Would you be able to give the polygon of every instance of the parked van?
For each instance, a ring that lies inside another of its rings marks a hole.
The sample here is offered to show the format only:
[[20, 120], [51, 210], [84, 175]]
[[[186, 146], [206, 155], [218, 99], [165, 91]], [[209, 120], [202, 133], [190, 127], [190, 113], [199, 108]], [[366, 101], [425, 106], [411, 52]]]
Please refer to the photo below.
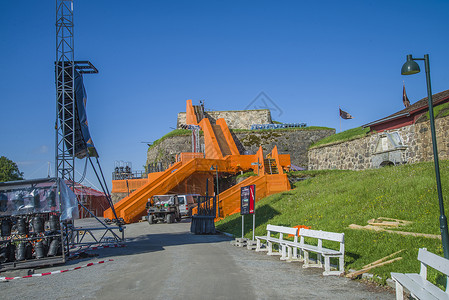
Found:
[[181, 216], [184, 216], [191, 217], [191, 209], [197, 205], [198, 201], [198, 196], [201, 196], [198, 194], [186, 194], [184, 195], [177, 195], [179, 203], [180, 212]]

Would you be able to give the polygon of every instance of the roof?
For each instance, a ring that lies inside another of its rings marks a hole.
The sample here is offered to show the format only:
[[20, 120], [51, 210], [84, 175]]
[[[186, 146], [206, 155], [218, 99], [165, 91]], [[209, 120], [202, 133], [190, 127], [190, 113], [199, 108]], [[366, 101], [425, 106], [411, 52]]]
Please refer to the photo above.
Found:
[[76, 183], [74, 189], [75, 187], [75, 194], [80, 195], [100, 196], [106, 197], [104, 193], [90, 187], [84, 186], [80, 184]]
[[[409, 116], [423, 109], [428, 107], [428, 97], [425, 97], [406, 108], [388, 116], [378, 120], [369, 123], [361, 126], [363, 127], [367, 127], [387, 122], [405, 116]], [[437, 105], [441, 102], [449, 99], [449, 90], [445, 90], [445, 91], [432, 95], [432, 104]]]

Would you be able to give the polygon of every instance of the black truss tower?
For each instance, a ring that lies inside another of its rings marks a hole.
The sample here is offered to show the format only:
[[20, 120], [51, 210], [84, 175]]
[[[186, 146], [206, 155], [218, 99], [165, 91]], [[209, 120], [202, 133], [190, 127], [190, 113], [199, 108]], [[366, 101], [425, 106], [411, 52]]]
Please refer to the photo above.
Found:
[[80, 143], [84, 143], [80, 130], [75, 97], [75, 72], [82, 76], [84, 74], [94, 74], [99, 72], [89, 61], [74, 61], [74, 33], [73, 10], [73, 0], [56, 0], [56, 54], [55, 71], [56, 93], [57, 97], [56, 106], [56, 117], [55, 130], [56, 128], [55, 171], [56, 177], [67, 180], [72, 187], [75, 182], [75, 158], [76, 152], [80, 147]]
[[74, 74], [75, 70], [74, 53], [74, 33], [73, 10], [73, 0], [56, 0], [56, 57], [55, 70], [56, 92], [56, 120], [55, 127], [56, 133], [55, 166], [55, 171], [56, 177], [67, 180], [73, 185], [75, 181], [75, 150], [75, 91]]

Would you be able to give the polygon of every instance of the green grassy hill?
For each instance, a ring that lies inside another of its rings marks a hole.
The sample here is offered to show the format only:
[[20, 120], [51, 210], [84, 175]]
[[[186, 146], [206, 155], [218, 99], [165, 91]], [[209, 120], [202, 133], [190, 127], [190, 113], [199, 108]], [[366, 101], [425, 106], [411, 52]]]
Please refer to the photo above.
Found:
[[[292, 175], [302, 177], [306, 176], [310, 178], [297, 182], [293, 190], [270, 196], [259, 201], [256, 206], [256, 235], [266, 235], [265, 229], [267, 224], [281, 225], [285, 226], [306, 225], [313, 229], [345, 233], [345, 269], [360, 269], [365, 265], [399, 250], [406, 249], [400, 255], [403, 259], [388, 265], [371, 270], [370, 273], [378, 275], [384, 280], [390, 277], [390, 272], [419, 272], [419, 264], [417, 260], [418, 248], [426, 247], [431, 252], [443, 256], [441, 241], [437, 239], [407, 236], [391, 233], [349, 229], [350, 224], [366, 225], [369, 219], [384, 217], [413, 221], [410, 225], [395, 230], [439, 235], [439, 210], [433, 162], [361, 171], [345, 171], [337, 170], [297, 172]], [[237, 236], [241, 236], [241, 216], [237, 213], [217, 223], [217, 229]], [[441, 171], [443, 194], [447, 195], [449, 191], [449, 161], [441, 161]], [[252, 221], [248, 216], [245, 222], [245, 236], [251, 238]], [[429, 275], [433, 281], [441, 285], [444, 277], [430, 270]], [[446, 209], [449, 204], [445, 198]]]

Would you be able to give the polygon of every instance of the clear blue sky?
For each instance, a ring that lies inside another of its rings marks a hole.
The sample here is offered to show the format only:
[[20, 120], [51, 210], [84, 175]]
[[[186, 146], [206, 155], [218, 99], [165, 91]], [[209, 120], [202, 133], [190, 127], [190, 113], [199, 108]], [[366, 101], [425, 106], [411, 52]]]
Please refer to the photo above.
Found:
[[[343, 121], [343, 130], [366, 124], [402, 109], [402, 83], [404, 79], [409, 99], [412, 103], [426, 96], [425, 75], [401, 76], [399, 71], [408, 53], [421, 58], [427, 52], [430, 56], [433, 93], [449, 89], [449, 2], [441, 0], [413, 1], [196, 1], [87, 1], [75, 0], [75, 60], [91, 60], [101, 73], [84, 77], [88, 96], [88, 117], [91, 135], [100, 155], [100, 159], [109, 184], [115, 160], [132, 161], [134, 170], [143, 169], [146, 159], [147, 141], [153, 141], [175, 128], [177, 112], [185, 111], [185, 99], [205, 100], [207, 110], [242, 110], [263, 90], [283, 112], [273, 114], [273, 119], [284, 122], [305, 122], [309, 125], [333, 127], [339, 131], [338, 106], [354, 115], [355, 119]], [[23, 1], [1, 0], [0, 5], [0, 83], [1, 111], [0, 154], [17, 162], [26, 179], [46, 177], [48, 160], [52, 163], [51, 171], [53, 176], [54, 160], [55, 87], [54, 82], [55, 39], [55, 1]], [[82, 173], [84, 161], [77, 161], [77, 170]], [[98, 187], [93, 175], [89, 174], [88, 179]]]

